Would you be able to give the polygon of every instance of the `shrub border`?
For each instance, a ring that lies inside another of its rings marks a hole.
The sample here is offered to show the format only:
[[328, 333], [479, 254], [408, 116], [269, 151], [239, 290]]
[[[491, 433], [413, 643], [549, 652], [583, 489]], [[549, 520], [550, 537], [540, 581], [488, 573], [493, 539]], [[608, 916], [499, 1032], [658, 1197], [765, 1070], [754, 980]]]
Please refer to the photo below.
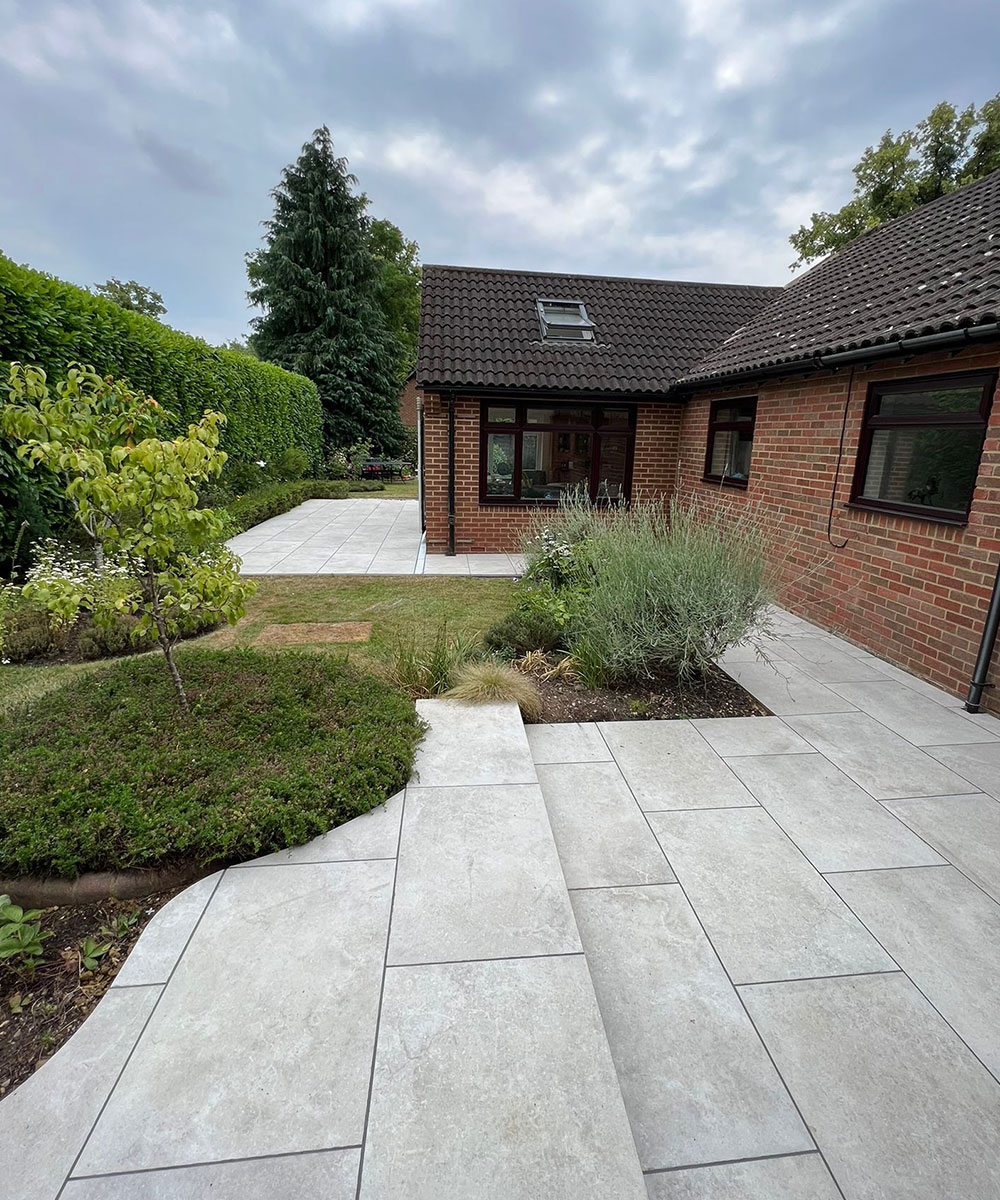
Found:
[[331, 480], [302, 480], [288, 483], [279, 483], [260, 488], [239, 497], [226, 506], [229, 523], [228, 528], [230, 536], [241, 533], [266, 520], [291, 510], [308, 499], [346, 500], [351, 492], [368, 492], [385, 490], [383, 484], [373, 486], [365, 481]]

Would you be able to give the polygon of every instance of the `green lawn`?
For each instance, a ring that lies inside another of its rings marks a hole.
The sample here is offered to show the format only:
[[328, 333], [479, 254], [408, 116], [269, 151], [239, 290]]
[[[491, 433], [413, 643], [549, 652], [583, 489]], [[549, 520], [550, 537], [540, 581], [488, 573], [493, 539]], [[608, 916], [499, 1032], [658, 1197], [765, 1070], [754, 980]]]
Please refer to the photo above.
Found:
[[418, 481], [415, 479], [403, 482], [395, 482], [386, 484], [384, 492], [374, 494], [386, 498], [411, 498], [416, 499], [418, 496]]
[[[258, 591], [249, 604], [247, 614], [234, 629], [227, 627], [178, 647], [178, 654], [183, 654], [188, 646], [249, 645], [265, 625], [322, 622], [372, 622], [372, 636], [369, 642], [330, 647], [335, 654], [348, 654], [360, 667], [396, 642], [414, 637], [431, 640], [444, 623], [450, 634], [477, 637], [509, 610], [513, 592], [512, 580], [416, 576], [385, 577], [365, 576], [260, 577]], [[14, 703], [34, 699], [82, 673], [100, 670], [107, 664], [97, 663], [44, 666], [0, 666], [0, 711]]]

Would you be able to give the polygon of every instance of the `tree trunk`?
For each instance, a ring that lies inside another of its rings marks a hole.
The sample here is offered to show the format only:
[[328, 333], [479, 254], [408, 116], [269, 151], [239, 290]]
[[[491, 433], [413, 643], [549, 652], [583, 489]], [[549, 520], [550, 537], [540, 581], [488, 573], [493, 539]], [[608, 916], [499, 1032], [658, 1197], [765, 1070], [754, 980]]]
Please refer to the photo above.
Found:
[[156, 585], [155, 574], [151, 565], [147, 562], [146, 567], [150, 596], [150, 604], [157, 631], [157, 639], [164, 654], [179, 703], [185, 713], [190, 713], [190, 707], [184, 686], [172, 654], [171, 643], [166, 624], [162, 618]]
[[179, 702], [185, 713], [190, 713], [190, 706], [182, 680], [175, 664], [169, 639], [161, 633], [158, 640], [164, 653]]
[[94, 548], [95, 564], [98, 571], [103, 572], [105, 564], [105, 557], [103, 545], [99, 540], [94, 539]]

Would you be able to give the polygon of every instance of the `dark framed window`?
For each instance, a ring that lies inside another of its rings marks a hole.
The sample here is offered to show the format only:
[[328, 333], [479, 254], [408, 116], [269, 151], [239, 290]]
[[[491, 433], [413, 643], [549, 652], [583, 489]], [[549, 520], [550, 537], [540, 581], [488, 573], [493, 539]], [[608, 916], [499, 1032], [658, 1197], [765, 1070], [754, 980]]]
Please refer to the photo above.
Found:
[[582, 492], [595, 502], [616, 503], [630, 498], [635, 429], [634, 407], [539, 401], [513, 404], [483, 402], [481, 413], [480, 459], [480, 503], [555, 503], [568, 492]]
[[708, 481], [745, 488], [749, 480], [757, 402], [755, 397], [717, 400], [711, 403], [704, 473], [704, 478]]
[[851, 496], [853, 506], [954, 523], [966, 523], [973, 495], [996, 382], [996, 372], [977, 372], [872, 383], [869, 387]]

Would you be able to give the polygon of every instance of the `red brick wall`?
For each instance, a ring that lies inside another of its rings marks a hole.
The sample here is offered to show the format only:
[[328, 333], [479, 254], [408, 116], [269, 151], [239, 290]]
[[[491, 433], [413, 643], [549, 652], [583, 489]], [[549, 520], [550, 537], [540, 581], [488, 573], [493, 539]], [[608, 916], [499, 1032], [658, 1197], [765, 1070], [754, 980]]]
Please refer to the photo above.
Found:
[[[694, 397], [685, 408], [681, 431], [679, 472], [681, 496], [718, 497], [720, 487], [702, 482], [710, 400], [728, 395], [758, 395], [758, 403], [750, 481], [746, 492], [725, 488], [726, 498], [757, 505], [770, 530], [782, 602], [792, 610], [957, 695], [964, 694], [971, 674], [1000, 552], [1000, 398], [994, 406], [968, 526], [955, 527], [914, 518], [848, 509], [868, 382], [998, 366], [1000, 355], [995, 348], [970, 350], [950, 357], [915, 357], [905, 364], [855, 370], [840, 475], [833, 507], [833, 543], [848, 542], [843, 548], [829, 544], [827, 527], [849, 371], [732, 388]], [[1000, 707], [992, 692], [986, 692], [988, 706]]]
[[[480, 400], [462, 397], [456, 401], [456, 552], [461, 553], [518, 550], [519, 534], [540, 511], [537, 505], [479, 505], [479, 482]], [[678, 405], [643, 403], [638, 404], [632, 494], [670, 494], [674, 485], [682, 411]], [[424, 393], [424, 476], [427, 549], [431, 554], [445, 551], [448, 540], [447, 500], [448, 406], [434, 393]]]
[[399, 403], [399, 414], [403, 425], [412, 429], [416, 429], [418, 423], [417, 410], [417, 397], [418, 391], [415, 379], [411, 376], [400, 390], [398, 399]]

